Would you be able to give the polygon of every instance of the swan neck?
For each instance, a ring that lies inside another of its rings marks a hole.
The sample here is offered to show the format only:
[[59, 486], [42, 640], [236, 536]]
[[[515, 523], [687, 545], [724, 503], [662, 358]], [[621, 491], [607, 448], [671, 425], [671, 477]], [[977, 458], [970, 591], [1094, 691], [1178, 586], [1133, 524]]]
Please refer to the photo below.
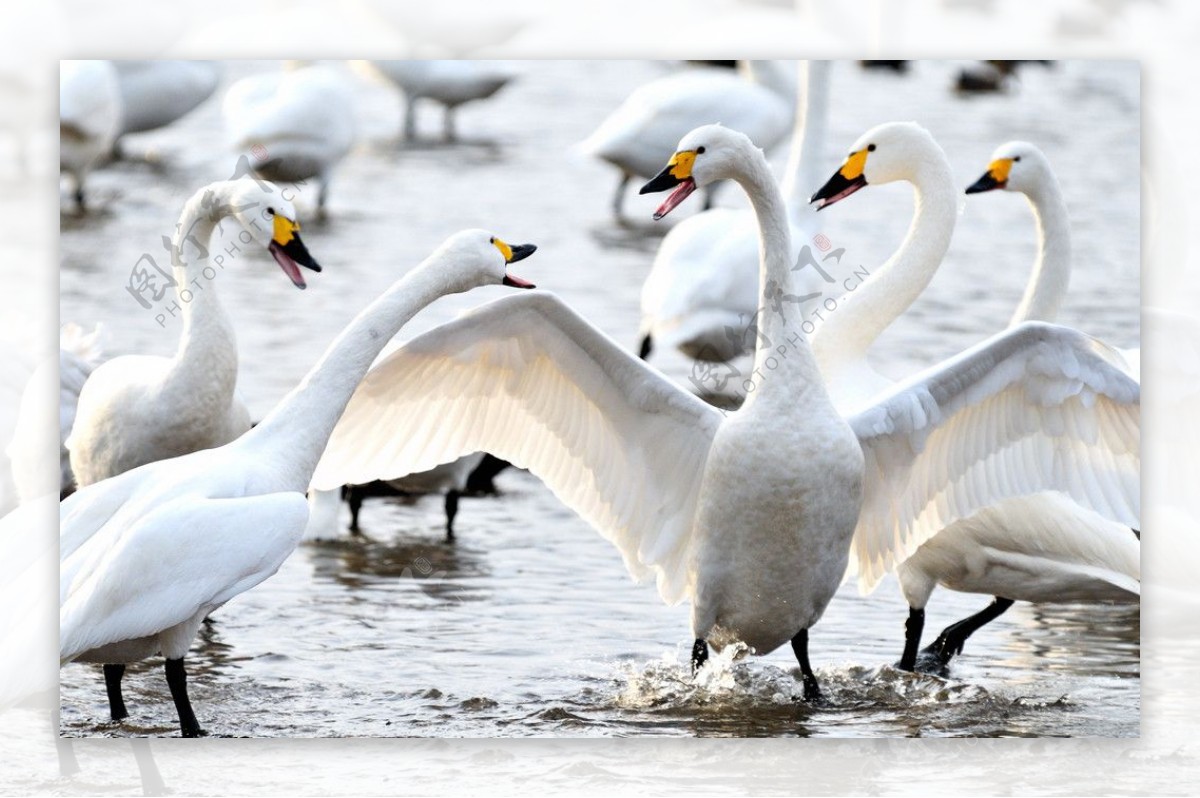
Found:
[[170, 310], [181, 316], [182, 330], [173, 365], [165, 379], [164, 389], [180, 392], [182, 398], [192, 403], [201, 402], [210, 407], [215, 403], [232, 401], [237, 378], [238, 358], [236, 339], [232, 325], [218, 297], [215, 277], [218, 272], [212, 265], [210, 255], [211, 241], [220, 217], [205, 208], [228, 208], [222, 187], [210, 187], [200, 190], [186, 203], [171, 241], [171, 251], [176, 301]]
[[1027, 321], [1054, 321], [1068, 292], [1071, 266], [1071, 248], [1068, 212], [1057, 180], [1051, 175], [1048, 180], [1041, 181], [1036, 189], [1026, 194], [1034, 215], [1037, 233], [1037, 254], [1032, 272], [1021, 302], [1010, 324], [1015, 325]]
[[801, 228], [805, 221], [812, 220], [816, 212], [807, 199], [820, 184], [823, 150], [827, 136], [829, 100], [829, 75], [832, 64], [828, 61], [808, 61], [801, 64], [799, 85], [802, 93], [797, 99], [797, 113], [782, 192], [786, 200], [792, 224]]
[[383, 348], [413, 316], [440, 296], [466, 290], [475, 286], [453, 284], [447, 280], [438, 257], [432, 256], [402, 278], [352, 320], [303, 379], [243, 440], [259, 455], [275, 464], [279, 490], [305, 491], [332, 432], [359, 383]]
[[841, 299], [836, 310], [824, 317], [814, 336], [813, 346], [823, 372], [828, 373], [844, 362], [863, 358], [872, 344], [922, 293], [934, 276], [949, 246], [957, 216], [957, 196], [949, 164], [941, 150], [934, 145], [914, 160], [910, 181], [914, 188], [914, 214], [906, 236], [897, 251], [854, 291]]
[[759, 226], [760, 242], [759, 306], [756, 318], [757, 338], [753, 373], [743, 386], [747, 395], [741, 411], [746, 412], [757, 406], [777, 414], [810, 409], [814, 403], [829, 403], [816, 363], [803, 330], [803, 307], [792, 272], [790, 232], [785, 203], [762, 152], [756, 149], [743, 163], [741, 172], [736, 179], [750, 199]]

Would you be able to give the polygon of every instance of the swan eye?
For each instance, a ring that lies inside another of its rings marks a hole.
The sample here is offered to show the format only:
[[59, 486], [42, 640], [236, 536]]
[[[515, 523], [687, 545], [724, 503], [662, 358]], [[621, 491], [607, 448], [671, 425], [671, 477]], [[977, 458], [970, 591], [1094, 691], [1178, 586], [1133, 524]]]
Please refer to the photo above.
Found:
[[1014, 162], [1019, 162], [1021, 159], [1019, 155], [1017, 157], [1016, 155], [1013, 159]]
[[275, 211], [273, 207], [268, 207], [266, 210], [269, 215], [273, 216], [275, 215]]
[[872, 152], [876, 150], [876, 145], [872, 143], [867, 146], [867, 151]]
[[701, 146], [696, 149], [696, 153], [699, 154], [703, 154], [706, 150], [705, 146]]
[[489, 239], [489, 243], [494, 244], [495, 244], [495, 239], [496, 238], [492, 237]]

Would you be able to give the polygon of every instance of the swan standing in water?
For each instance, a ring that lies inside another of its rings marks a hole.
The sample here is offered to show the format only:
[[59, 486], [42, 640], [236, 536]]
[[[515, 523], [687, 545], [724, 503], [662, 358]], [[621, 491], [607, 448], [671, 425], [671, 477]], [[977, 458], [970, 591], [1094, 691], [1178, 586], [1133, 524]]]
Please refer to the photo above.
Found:
[[[752, 351], [754, 338], [745, 334], [758, 309], [758, 229], [752, 209], [713, 208], [684, 219], [664, 237], [641, 293], [642, 318], [639, 355], [647, 358], [655, 344], [676, 348], [694, 360], [724, 362]], [[799, 248], [815, 231], [815, 211], [808, 203], [809, 193], [819, 178], [818, 167], [827, 129], [830, 61], [813, 61], [801, 63], [797, 117], [783, 190], [788, 206], [793, 263], [799, 255]], [[809, 279], [817, 276], [811, 269], [802, 276], [802, 293], [809, 293]]]
[[[758, 145], [769, 150], [787, 134], [792, 122], [795, 87], [780, 65], [765, 61], [752, 61], [743, 63], [740, 76], [722, 68], [690, 68], [645, 84], [631, 93], [579, 147], [580, 151], [609, 162], [623, 172], [612, 203], [614, 216], [621, 219], [626, 186], [636, 177], [649, 178], [655, 174], [683, 135], [699, 125], [721, 122], [747, 135]], [[706, 208], [712, 205], [712, 189], [706, 197]]]
[[219, 81], [220, 71], [216, 62], [183, 60], [115, 60], [114, 64], [124, 113], [114, 146], [114, 152], [120, 152], [120, 137], [130, 134], [155, 130], [175, 122], [199, 106], [213, 94]]
[[722, 178], [737, 181], [747, 193], [760, 223], [760, 307], [763, 331], [747, 400], [729, 415], [706, 404], [629, 353], [550, 294], [503, 298], [411, 340], [373, 368], [352, 397], [313, 477], [313, 487], [329, 489], [385, 471], [417, 472], [481, 449], [529, 470], [616, 547], [634, 577], [655, 577], [661, 598], [670, 603], [692, 601], [693, 667], [703, 665], [710, 649], [740, 641], [760, 656], [790, 642], [799, 663], [807, 699], [821, 693], [808, 656], [808, 629], [818, 621], [845, 574], [852, 538], [863, 567], [885, 567], [947, 523], [1008, 496], [1049, 489], [1063, 490], [1110, 513], [1129, 515], [1131, 477], [1113, 467], [1136, 448], [1137, 385], [1112, 363], [1106, 346], [1070, 329], [1035, 324], [1002, 334], [907, 382], [848, 419], [834, 408], [801, 328], [799, 310], [779, 297], [793, 287], [787, 209], [761, 150], [741, 134], [713, 124], [685, 135], [668, 166], [642, 192], [676, 188], [656, 214], [663, 217], [695, 190]]
[[60, 169], [72, 177], [74, 184], [74, 198], [81, 212], [86, 209], [84, 187], [86, 176], [101, 159], [109, 155], [120, 129], [123, 113], [117, 72], [112, 62], [100, 60], [63, 60], [60, 67], [60, 139], [59, 143]]
[[246, 77], [231, 86], [225, 96], [222, 108], [226, 129], [233, 146], [245, 156], [256, 173], [269, 181], [298, 182], [315, 178], [319, 183], [318, 210], [323, 211], [327, 200], [329, 184], [335, 168], [353, 147], [356, 135], [353, 99], [348, 75], [338, 66], [319, 64]]
[[[996, 598], [988, 608], [943, 630], [934, 643], [920, 653], [920, 667], [944, 668], [975, 631], [1007, 610], [1014, 601], [1135, 600], [1140, 593], [1140, 542], [1130, 527], [1138, 526], [1136, 426], [1132, 428], [1134, 447], [1114, 453], [1116, 469], [1132, 497], [1120, 513], [1097, 511], [1093, 502], [1061, 491], [1012, 496], [948, 524], [924, 541], [904, 547], [893, 560], [901, 588], [910, 610], [900, 668], [915, 669], [927, 602], [937, 584], [959, 591], [993, 594]], [[839, 407], [850, 410], [869, 403], [892, 383], [869, 366], [866, 357], [869, 346], [919, 295], [933, 276], [948, 247], [955, 223], [955, 192], [947, 159], [928, 133], [914, 124], [888, 123], [868, 131], [855, 144], [843, 165], [812, 198], [824, 209], [866, 186], [902, 179], [912, 181], [917, 193], [917, 211], [908, 235], [898, 252], [828, 318], [814, 335], [813, 348]], [[1021, 322], [1052, 318], [1067, 288], [1061, 264], [1039, 261], [1011, 329], [1018, 330]], [[856, 550], [862, 592], [873, 590], [887, 569], [883, 562], [872, 563]], [[1058, 366], [1069, 371], [1074, 360], [1069, 357]], [[1127, 423], [1137, 425], [1136, 413]]]
[[300, 238], [295, 211], [274, 186], [244, 179], [213, 183], [201, 189], [185, 204], [173, 243], [172, 254], [178, 301], [182, 308], [182, 333], [175, 357], [130, 355], [114, 358], [97, 367], [83, 386], [67, 447], [76, 484], [86, 486], [144, 464], [226, 444], [250, 429], [249, 413], [235, 394], [238, 356], [233, 328], [219, 301], [208, 249], [213, 233], [223, 219], [232, 218], [244, 230], [242, 241], [253, 240], [267, 249], [297, 288], [306, 287], [299, 266], [321, 271]]
[[309, 516], [305, 494], [320, 455], [353, 390], [383, 347], [413, 315], [440, 296], [492, 284], [533, 287], [506, 272], [507, 264], [530, 255], [534, 246], [509, 246], [483, 230], [459, 232], [359, 314], [339, 336], [301, 382], [256, 427], [230, 444], [142, 467], [77, 491], [60, 505], [60, 665], [74, 660], [103, 663], [113, 719], [127, 716], [119, 683], [124, 664], [163, 653], [167, 680], [185, 738], [203, 734], [188, 698], [183, 660], [204, 616], [272, 575], [300, 542]]
[[378, 60], [369, 62], [377, 71], [401, 90], [405, 97], [404, 137], [411, 142], [417, 138], [416, 113], [417, 101], [423, 99], [434, 101], [444, 106], [443, 139], [448, 142], [456, 141], [455, 113], [461, 104], [490, 98], [519, 75], [512, 65], [502, 61], [464, 60]]

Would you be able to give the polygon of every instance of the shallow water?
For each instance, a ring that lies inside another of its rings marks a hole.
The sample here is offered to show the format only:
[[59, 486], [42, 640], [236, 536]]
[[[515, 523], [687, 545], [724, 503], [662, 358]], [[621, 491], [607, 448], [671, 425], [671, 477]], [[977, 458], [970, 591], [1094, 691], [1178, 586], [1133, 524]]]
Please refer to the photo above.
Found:
[[[811, 655], [829, 699], [824, 707], [803, 705], [790, 651], [733, 662], [721, 656], [695, 682], [688, 674], [688, 608], [663, 606], [652, 586], [632, 583], [615, 550], [561, 504], [532, 476], [509, 469], [498, 478], [500, 498], [463, 500], [454, 545], [443, 540], [441, 500], [368, 501], [362, 519], [367, 538], [305, 545], [269, 580], [218, 611], [189, 656], [191, 693], [202, 724], [217, 736], [734, 735], [738, 736], [1005, 735], [1132, 736], [1140, 718], [1139, 615], [1136, 607], [1018, 605], [973, 638], [947, 679], [895, 672], [906, 608], [890, 580], [865, 599], [847, 584], [811, 634]], [[459, 146], [399, 145], [400, 102], [385, 85], [359, 84], [362, 142], [334, 179], [327, 220], [313, 220], [313, 187], [298, 189], [305, 241], [326, 270], [296, 292], [265, 253], [241, 253], [215, 280], [242, 347], [241, 391], [257, 418], [290, 389], [355, 313], [447, 235], [468, 225], [489, 227], [513, 242], [535, 241], [540, 251], [516, 271], [562, 297], [621, 342], [636, 343], [639, 290], [663, 228], [644, 221], [660, 198], [628, 197], [632, 227], [614, 226], [607, 210], [616, 175], [570, 151], [630, 89], [665, 69], [647, 62], [541, 63], [491, 102], [461, 110]], [[828, 171], [865, 128], [888, 119], [916, 119], [936, 134], [964, 187], [980, 175], [997, 143], [1025, 137], [1047, 150], [1067, 194], [1076, 242], [1072, 294], [1060, 318], [1120, 346], [1136, 344], [1138, 293], [1138, 77], [1135, 64], [1089, 61], [1026, 71], [1020, 90], [1001, 96], [959, 99], [947, 90], [955, 66], [922, 62], [908, 78], [864, 74], [848, 64], [835, 69]], [[63, 201], [62, 320], [108, 325], [112, 352], [172, 353], [179, 321], [139, 307], [124, 288], [131, 267], [145, 251], [166, 264], [158, 239], [171, 231], [183, 200], [207, 181], [229, 177], [235, 159], [221, 146], [219, 104], [212, 102], [174, 128], [128, 141], [130, 151], [152, 151], [157, 163], [121, 163], [93, 176], [96, 211], [78, 218]], [[946, 265], [913, 310], [876, 347], [881, 366], [897, 375], [945, 356], [1003, 326], [1020, 296], [1034, 252], [1032, 221], [1021, 197], [997, 193], [965, 201]], [[125, 680], [130, 720], [109, 724], [99, 668], [75, 664], [62, 669], [63, 732], [72, 736], [179, 734], [158, 659], [131, 668]], [[880, 264], [903, 236], [912, 209], [906, 187], [875, 187], [822, 214], [831, 241], [847, 248], [846, 273]], [[985, 605], [989, 598], [938, 591], [930, 605], [925, 637]], [[437, 302], [402, 333], [403, 339], [502, 292], [483, 289]], [[655, 353], [655, 364], [684, 381], [691, 365], [675, 353]], [[275, 64], [236, 63], [225, 72], [227, 82]], [[422, 128], [436, 137], [440, 118], [422, 114]], [[736, 191], [725, 191], [721, 204], [740, 204]]]

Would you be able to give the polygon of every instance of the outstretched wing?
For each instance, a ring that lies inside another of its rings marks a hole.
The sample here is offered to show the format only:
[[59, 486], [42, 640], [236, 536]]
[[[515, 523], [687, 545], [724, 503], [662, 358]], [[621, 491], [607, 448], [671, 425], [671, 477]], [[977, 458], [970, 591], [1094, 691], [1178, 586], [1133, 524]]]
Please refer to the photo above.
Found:
[[332, 436], [311, 484], [319, 490], [424, 471], [472, 452], [486, 451], [533, 472], [564, 502], [619, 548], [631, 573], [639, 579], [656, 572], [660, 594], [671, 604], [683, 598], [687, 587], [686, 556], [702, 472], [721, 414], [647, 366], [548, 293], [524, 293], [497, 300], [413, 340], [375, 366], [359, 386]]
[[[308, 515], [307, 502], [301, 493], [280, 493], [218, 500], [185, 496], [125, 525], [119, 516], [60, 561], [60, 661], [66, 662], [96, 647], [152, 635], [184, 622], [203, 610], [214, 609], [273, 575], [302, 538]], [[63, 538], [71, 532], [64, 524]]]
[[1057, 491], [1112, 521], [1137, 528], [1140, 509], [1139, 482], [1140, 392], [1138, 383], [1126, 373], [1115, 350], [1076, 330], [1032, 321], [1010, 329], [898, 385], [849, 421], [863, 445], [866, 467], [863, 508], [852, 548], [852, 561], [864, 592], [943, 528], [1004, 498]]

